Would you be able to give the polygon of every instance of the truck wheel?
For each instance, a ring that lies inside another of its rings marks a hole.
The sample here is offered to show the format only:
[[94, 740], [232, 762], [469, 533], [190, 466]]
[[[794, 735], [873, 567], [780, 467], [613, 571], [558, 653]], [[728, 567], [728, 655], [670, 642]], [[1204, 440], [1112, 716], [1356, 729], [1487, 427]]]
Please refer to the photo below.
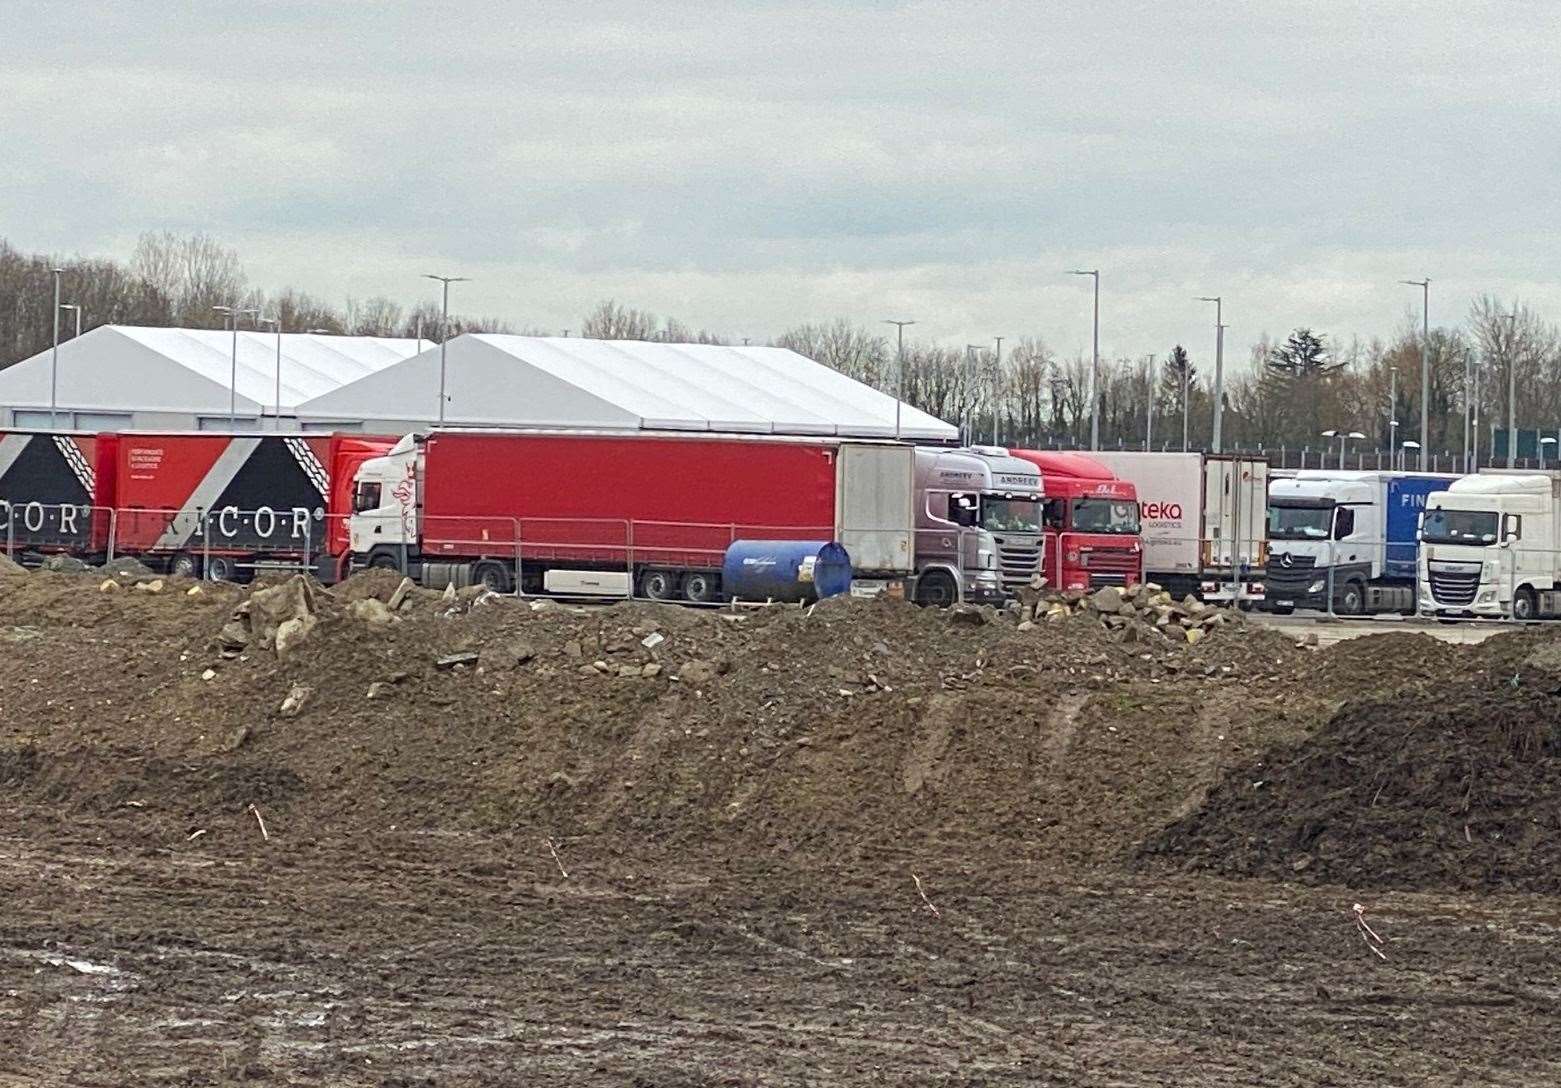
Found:
[[1514, 598], [1512, 608], [1512, 615], [1515, 620], [1527, 622], [1537, 618], [1537, 600], [1533, 590], [1528, 587], [1522, 587], [1517, 592]]
[[1339, 595], [1336, 611], [1340, 614], [1350, 616], [1355, 616], [1363, 614], [1365, 594], [1363, 585], [1356, 581], [1350, 581], [1345, 584]]
[[666, 601], [675, 600], [678, 595], [678, 579], [675, 572], [667, 570], [649, 570], [642, 575], [640, 581], [640, 592], [643, 597], [657, 601]]
[[206, 581], [219, 582], [231, 582], [236, 580], [236, 565], [230, 557], [224, 556], [211, 556], [205, 564], [204, 574]]
[[1295, 610], [1294, 605], [1275, 605], [1270, 607], [1266, 610], [1275, 615], [1285, 616], [1293, 614]]
[[479, 585], [486, 591], [498, 594], [508, 594], [511, 590], [511, 579], [508, 569], [502, 564], [494, 562], [484, 562], [478, 564], [474, 572], [474, 582]]
[[197, 557], [189, 553], [179, 553], [173, 557], [168, 566], [168, 572], [171, 576], [195, 579], [200, 577], [200, 564]]
[[705, 572], [692, 572], [684, 576], [681, 587], [683, 598], [691, 603], [709, 603], [717, 600], [719, 595], [718, 581], [715, 575]]
[[396, 556], [388, 552], [377, 552], [372, 555], [368, 563], [369, 569], [400, 571], [400, 565]]
[[927, 573], [918, 578], [915, 593], [915, 602], [919, 605], [926, 607], [949, 608], [958, 602], [958, 588], [952, 577], [945, 571], [935, 570]]

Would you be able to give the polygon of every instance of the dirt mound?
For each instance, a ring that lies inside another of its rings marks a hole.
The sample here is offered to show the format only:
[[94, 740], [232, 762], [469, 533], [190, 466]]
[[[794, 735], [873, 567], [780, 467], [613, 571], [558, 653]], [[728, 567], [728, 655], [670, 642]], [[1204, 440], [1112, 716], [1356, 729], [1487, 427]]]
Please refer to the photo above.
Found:
[[[1148, 851], [1218, 872], [1375, 886], [1507, 888], [1546, 892], [1561, 891], [1561, 677], [1543, 662], [1561, 659], [1553, 634], [1546, 645], [1527, 637], [1488, 648], [1455, 650], [1454, 672], [1416, 679], [1393, 696], [1369, 698], [1343, 707], [1318, 733], [1231, 771], [1200, 809], [1158, 836]], [[1505, 664], [1516, 652], [1530, 665], [1508, 674]]]

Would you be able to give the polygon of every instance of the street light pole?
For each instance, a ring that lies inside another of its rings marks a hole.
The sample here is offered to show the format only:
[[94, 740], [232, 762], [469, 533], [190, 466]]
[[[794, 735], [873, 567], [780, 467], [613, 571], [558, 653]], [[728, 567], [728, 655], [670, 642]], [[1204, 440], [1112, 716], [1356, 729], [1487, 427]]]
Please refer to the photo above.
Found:
[[897, 329], [897, 340], [895, 396], [895, 440], [901, 440], [901, 406], [903, 402], [903, 370], [904, 356], [903, 333], [906, 326], [916, 324], [914, 320], [900, 320], [888, 319], [884, 323], [895, 325]]
[[1216, 353], [1215, 376], [1213, 395], [1214, 399], [1211, 444], [1213, 453], [1222, 453], [1223, 374], [1223, 333], [1226, 327], [1222, 322], [1222, 296], [1200, 296], [1198, 300], [1216, 304]]
[[237, 432], [236, 397], [238, 328], [241, 316], [245, 314], [258, 315], [258, 309], [250, 308], [239, 308], [236, 303], [230, 306], [214, 306], [213, 311], [227, 314], [231, 322], [232, 338], [230, 381], [230, 410], [229, 414], [230, 432]]
[[1181, 371], [1182, 387], [1183, 413], [1182, 453], [1188, 452], [1189, 448], [1190, 389], [1190, 377], [1191, 365], [1183, 354]]
[[275, 411], [274, 422], [276, 431], [280, 431], [281, 399], [282, 343], [282, 322], [280, 314], [276, 317], [257, 317], [258, 322], [274, 326], [276, 334], [275, 393]]
[[[967, 363], [971, 377], [971, 385], [972, 391], [978, 388], [977, 375], [977, 352], [981, 349], [982, 345], [967, 344]], [[971, 409], [971, 414], [969, 428], [969, 441], [973, 446], [979, 442], [977, 427], [980, 413], [977, 404], [973, 403]]]
[[75, 313], [75, 331], [74, 336], [79, 338], [82, 332], [83, 308], [80, 304], [61, 304], [60, 309], [74, 311]]
[[65, 269], [56, 267], [52, 270], [54, 286], [53, 344], [51, 354], [50, 428], [55, 429], [57, 425], [57, 394], [59, 327], [59, 318], [61, 302], [61, 278]]
[[1423, 321], [1421, 343], [1421, 376], [1420, 471], [1426, 471], [1430, 444], [1428, 431], [1429, 427], [1429, 403], [1430, 381], [1428, 358], [1429, 334], [1429, 277], [1419, 281], [1399, 281], [1404, 285], [1421, 287], [1423, 294]]
[[1099, 393], [1099, 325], [1100, 271], [1096, 270], [1071, 270], [1069, 274], [1093, 276], [1093, 313], [1092, 362], [1090, 376], [1091, 422], [1091, 451], [1099, 451], [1100, 398]]
[[1389, 409], [1390, 441], [1389, 446], [1391, 463], [1390, 467], [1398, 468], [1396, 459], [1398, 454], [1397, 433], [1398, 422], [1396, 418], [1396, 367], [1390, 366], [1390, 392]]
[[1152, 448], [1152, 436], [1154, 409], [1155, 405], [1153, 373], [1155, 354], [1151, 352], [1148, 357], [1148, 366], [1146, 372], [1146, 427], [1145, 452], [1150, 452]]
[[445, 419], [447, 360], [449, 285], [454, 282], [468, 282], [468, 277], [452, 277], [430, 274], [425, 274], [425, 278], [441, 282], [443, 286], [443, 301], [440, 332], [439, 402], [438, 423], [443, 426]]
[[1002, 390], [1001, 347], [1004, 337], [995, 337], [996, 345], [994, 368], [992, 434], [992, 443], [993, 447], [1000, 446], [1000, 439], [999, 406]]
[[1519, 315], [1515, 310], [1512, 314], [1503, 316], [1508, 325], [1508, 336], [1506, 342], [1506, 348], [1508, 372], [1508, 437], [1507, 468], [1515, 468], [1517, 442], [1515, 401], [1516, 387], [1516, 353], [1515, 349], [1516, 323]]

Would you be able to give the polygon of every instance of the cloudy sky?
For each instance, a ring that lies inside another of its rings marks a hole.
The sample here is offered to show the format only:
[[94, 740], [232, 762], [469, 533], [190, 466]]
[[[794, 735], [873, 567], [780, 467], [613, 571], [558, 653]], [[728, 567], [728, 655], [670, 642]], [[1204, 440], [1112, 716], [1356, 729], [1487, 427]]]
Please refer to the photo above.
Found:
[[1418, 294], [1394, 281], [1430, 275], [1434, 321], [1460, 320], [1472, 296], [1490, 290], [1561, 317], [1554, 263], [1561, 254], [1561, 6], [1552, 2], [1208, 0], [1199, 4], [796, 0], [391, 3], [0, 3], [9, 41], [0, 70], [0, 235], [25, 250], [126, 256], [142, 230], [205, 231], [234, 246], [259, 286], [295, 285], [335, 301], [381, 294], [412, 304], [430, 292], [421, 272], [467, 275], [452, 308], [560, 330], [607, 296], [737, 337], [765, 338], [804, 320], [916, 318], [920, 335], [952, 344], [1039, 333], [1064, 353], [1089, 346], [1089, 284], [1064, 269], [1103, 269], [1102, 350], [1125, 355], [1212, 343], [1213, 312], [1193, 295], [1223, 294], [1233, 344], [1305, 323], [1334, 334], [1384, 335], [1403, 323]]

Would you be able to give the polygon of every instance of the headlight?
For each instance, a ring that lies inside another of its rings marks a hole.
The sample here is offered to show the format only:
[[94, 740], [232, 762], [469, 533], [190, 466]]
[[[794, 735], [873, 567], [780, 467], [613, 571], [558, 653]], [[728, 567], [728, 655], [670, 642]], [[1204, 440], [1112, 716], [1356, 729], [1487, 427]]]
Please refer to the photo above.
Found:
[[1325, 580], [1319, 579], [1311, 583], [1307, 591], [1310, 595], [1323, 592], [1325, 588]]

